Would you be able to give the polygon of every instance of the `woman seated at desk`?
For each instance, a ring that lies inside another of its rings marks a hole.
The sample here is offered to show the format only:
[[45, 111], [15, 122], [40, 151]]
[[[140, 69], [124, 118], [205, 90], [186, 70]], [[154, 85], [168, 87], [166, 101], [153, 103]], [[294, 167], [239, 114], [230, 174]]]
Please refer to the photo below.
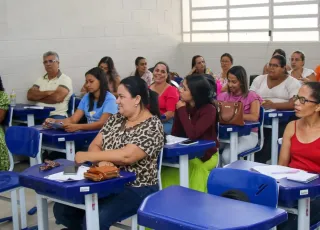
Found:
[[[112, 58], [107, 56], [105, 56], [99, 61], [98, 66], [100, 68], [105, 72], [105, 74], [109, 90], [116, 98], [117, 96], [117, 90], [118, 86], [120, 83], [120, 77], [116, 69]], [[84, 85], [81, 90], [81, 95], [83, 95], [88, 92], [88, 91], [85, 85]]]
[[[94, 130], [101, 129], [104, 124], [112, 114], [114, 114], [118, 112], [115, 96], [109, 92], [108, 86], [105, 74], [103, 70], [99, 67], [95, 67], [87, 72], [85, 75], [86, 81], [85, 85], [88, 91], [88, 93], [82, 98], [78, 107], [75, 113], [71, 117], [61, 120], [57, 120], [50, 118], [45, 120], [44, 126], [51, 127], [51, 124], [54, 123], [60, 122], [63, 124], [63, 128], [68, 132], [74, 132], [80, 130]], [[88, 124], [77, 124], [85, 114]]]
[[174, 116], [176, 103], [179, 101], [179, 95], [178, 91], [176, 87], [170, 84], [169, 68], [167, 64], [163, 62], [158, 62], [155, 66], [153, 73], [154, 77], [154, 83], [150, 87], [150, 89], [156, 92], [159, 96], [159, 104], [162, 121], [164, 127], [164, 131], [166, 134], [170, 134], [172, 129], [173, 119]]
[[[212, 103], [213, 92], [210, 84], [206, 79], [204, 75], [189, 75], [184, 80], [180, 89], [180, 94], [181, 100], [177, 103], [173, 127], [172, 131], [172, 135], [182, 137], [186, 137], [192, 140], [211, 140], [216, 142], [216, 147], [207, 150], [202, 158], [196, 158], [189, 161], [189, 180], [190, 188], [200, 191], [205, 192], [207, 191], [207, 181], [210, 171], [217, 166], [218, 160], [217, 149], [219, 145], [217, 138], [217, 123], [216, 116], [217, 112], [215, 107]], [[162, 184], [164, 188], [174, 184], [179, 186], [179, 170], [171, 167], [163, 167], [162, 174]]]
[[[262, 101], [261, 97], [253, 91], [249, 91], [248, 87], [247, 76], [245, 69], [241, 66], [234, 66], [227, 72], [228, 86], [228, 92], [225, 92], [218, 95], [217, 99], [218, 101], [239, 102], [239, 101], [243, 103], [244, 117], [244, 121], [259, 121], [260, 108]], [[253, 148], [257, 146], [258, 140], [258, 128], [256, 128], [251, 131], [250, 135], [238, 137], [238, 154], [242, 152]], [[230, 144], [225, 144], [222, 155], [222, 160], [223, 164], [229, 164], [231, 152], [230, 151]]]
[[[286, 59], [286, 54], [284, 50], [280, 49], [276, 49], [273, 53], [272, 56], [279, 55], [281, 55], [285, 57]], [[268, 73], [268, 63], [264, 66], [263, 71], [263, 75], [269, 74]], [[291, 70], [291, 67], [288, 65], [286, 65], [286, 70], [289, 71]]]
[[[164, 138], [163, 127], [160, 120], [160, 115], [157, 100], [157, 95], [148, 88], [146, 82], [139, 77], [132, 76], [122, 80], [118, 88], [118, 96], [117, 103], [119, 107], [119, 113], [111, 116], [100, 132], [90, 145], [88, 152], [77, 152], [75, 159], [77, 163], [82, 163], [87, 161], [94, 162], [100, 162], [99, 165], [116, 164], [122, 170], [136, 173], [136, 180], [125, 187], [123, 192], [105, 198], [99, 199], [99, 217], [101, 229], [109, 229], [112, 224], [128, 216], [136, 214], [139, 207], [146, 196], [158, 190], [157, 171], [157, 158], [164, 144]], [[64, 225], [70, 229], [81, 229], [85, 221], [85, 214], [83, 210], [56, 203], [54, 206], [54, 215], [58, 222]]]
[[5, 92], [2, 82], [1, 75], [0, 77], [0, 171], [4, 171], [8, 170], [10, 166], [8, 150], [5, 141], [5, 137], [3, 129], [1, 125], [5, 118], [7, 111], [9, 108], [10, 101], [8, 96]]
[[[285, 166], [299, 169], [314, 173], [320, 174], [320, 95], [320, 82], [307, 82], [301, 88], [298, 94], [294, 96], [294, 107], [296, 115], [300, 119], [289, 123], [286, 128], [284, 133], [282, 146], [280, 151], [279, 164]], [[320, 221], [320, 199], [317, 199], [311, 202], [310, 223], [312, 225]], [[290, 214], [289, 215], [288, 221], [277, 227], [281, 230], [288, 229], [292, 230], [297, 229], [297, 216]]]
[[[293, 110], [294, 105], [293, 100], [293, 96], [297, 94], [301, 86], [300, 82], [296, 79], [292, 77], [287, 73], [286, 66], [286, 59], [281, 55], [275, 55], [270, 59], [268, 66], [268, 75], [261, 75], [255, 78], [250, 88], [250, 90], [254, 91], [262, 97], [263, 101], [262, 105], [266, 110], [270, 109], [283, 110]], [[259, 152], [255, 154], [255, 161], [265, 163], [271, 158], [271, 129], [264, 129], [264, 142], [263, 149]], [[286, 124], [279, 123], [279, 137], [282, 137]]]
[[305, 56], [303, 52], [299, 51], [296, 51], [292, 53], [291, 58], [291, 64], [292, 70], [288, 71], [289, 74], [293, 77], [300, 81], [301, 83], [311, 81], [316, 81], [316, 76], [315, 72], [311, 69], [308, 69], [304, 67], [305, 63]]

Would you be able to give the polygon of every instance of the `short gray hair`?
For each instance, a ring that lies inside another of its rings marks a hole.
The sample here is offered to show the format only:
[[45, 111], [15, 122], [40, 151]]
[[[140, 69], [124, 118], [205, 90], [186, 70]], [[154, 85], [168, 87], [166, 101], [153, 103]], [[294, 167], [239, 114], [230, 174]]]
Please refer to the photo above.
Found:
[[49, 51], [43, 54], [43, 58], [50, 56], [55, 56], [57, 61], [59, 61], [59, 56], [56, 52], [52, 51]]

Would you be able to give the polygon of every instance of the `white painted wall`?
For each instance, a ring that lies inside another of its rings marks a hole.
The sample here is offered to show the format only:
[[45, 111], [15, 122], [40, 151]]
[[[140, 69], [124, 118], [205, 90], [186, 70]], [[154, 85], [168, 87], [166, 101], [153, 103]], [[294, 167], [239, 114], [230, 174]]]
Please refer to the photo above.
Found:
[[180, 61], [178, 69], [180, 74], [183, 76], [189, 72], [191, 68], [191, 60], [193, 56], [198, 54], [203, 56], [205, 59], [208, 67], [212, 68], [214, 73], [220, 72], [220, 56], [224, 53], [230, 53], [234, 59], [234, 65], [242, 65], [247, 71], [247, 75], [256, 74], [262, 74], [263, 66], [269, 61], [274, 50], [281, 47], [287, 53], [287, 63], [289, 63], [291, 53], [296, 50], [300, 50], [304, 52], [306, 56], [306, 62], [305, 67], [313, 69], [320, 64], [320, 58], [319, 54], [320, 46], [320, 42], [296, 43], [180, 43], [178, 52]]
[[14, 88], [17, 93], [17, 101], [22, 102], [26, 100], [26, 92], [37, 78], [45, 73], [42, 63], [42, 54], [49, 50], [57, 51], [60, 56], [60, 69], [72, 78], [75, 92], [79, 91], [84, 81], [84, 72], [97, 65], [99, 60], [104, 56], [112, 56], [121, 77], [126, 77], [134, 68], [134, 61], [137, 56], [143, 56], [147, 58], [150, 66], [161, 60], [166, 61], [174, 70], [177, 65], [177, 47], [181, 41], [181, 5], [180, 0], [58, 0], [51, 1], [37, 0], [30, 1], [11, 0], [0, 0], [0, 74], [7, 92]]

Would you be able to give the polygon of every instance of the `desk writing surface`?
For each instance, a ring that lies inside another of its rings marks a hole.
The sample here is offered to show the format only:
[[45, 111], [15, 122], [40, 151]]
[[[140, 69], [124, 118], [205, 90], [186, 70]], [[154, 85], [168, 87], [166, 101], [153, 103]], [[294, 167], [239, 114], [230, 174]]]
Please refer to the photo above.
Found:
[[209, 194], [203, 193], [190, 189], [179, 186], [172, 186], [151, 195], [145, 199], [138, 211], [138, 223], [147, 227], [159, 229], [247, 229], [269, 229], [279, 224], [287, 219], [287, 215], [285, 211], [280, 209], [229, 199]]
[[215, 147], [216, 143], [214, 141], [208, 140], [199, 140], [198, 143], [190, 145], [182, 145], [178, 143], [177, 144], [167, 145], [164, 146], [164, 150], [163, 151], [164, 157], [175, 157], [177, 156], [189, 154], [189, 153], [202, 152], [210, 148]]
[[[135, 180], [135, 174], [130, 172], [121, 171], [120, 173], [121, 177], [108, 180], [100, 182], [95, 182], [87, 180], [76, 181], [66, 182], [59, 182], [46, 179], [45, 177], [49, 175], [63, 171], [64, 167], [76, 164], [72, 161], [63, 159], [59, 159], [60, 166], [44, 172], [40, 171], [39, 168], [40, 165], [36, 165], [29, 168], [22, 172], [19, 177], [20, 184], [23, 186], [34, 190], [38, 193], [44, 195], [78, 204], [80, 203], [84, 203], [84, 195], [94, 193], [98, 193], [99, 198], [108, 196], [112, 193], [121, 191], [126, 184]], [[89, 188], [89, 190], [80, 192], [80, 188], [84, 187]]]

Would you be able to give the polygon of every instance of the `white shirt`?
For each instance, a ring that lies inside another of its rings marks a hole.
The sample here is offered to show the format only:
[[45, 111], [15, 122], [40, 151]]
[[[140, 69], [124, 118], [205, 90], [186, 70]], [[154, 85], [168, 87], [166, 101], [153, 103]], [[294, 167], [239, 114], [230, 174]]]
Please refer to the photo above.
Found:
[[[303, 68], [302, 77], [305, 78], [314, 73], [315, 75], [315, 72], [311, 69]], [[290, 76], [293, 70], [291, 70], [289, 71], [288, 72]]]
[[297, 95], [301, 85], [300, 85], [299, 81], [291, 76], [288, 76], [285, 81], [284, 81], [280, 84], [270, 89], [267, 84], [267, 75], [261, 75], [257, 77], [256, 77], [253, 82], [250, 88], [250, 90], [254, 91], [258, 94], [264, 99], [262, 100], [269, 100], [275, 103], [278, 103], [287, 102], [295, 95]]
[[70, 98], [73, 93], [72, 81], [71, 78], [64, 74], [59, 71], [58, 76], [50, 80], [48, 79], [48, 75], [46, 74], [45, 76], [38, 78], [34, 84], [34, 86], [40, 87], [39, 88], [39, 90], [42, 91], [55, 90], [60, 86], [65, 88], [69, 91], [68, 95], [64, 98], [63, 102], [54, 104], [48, 104], [40, 102], [37, 102], [36, 105], [41, 106], [54, 107], [55, 109], [54, 111], [50, 112], [50, 116], [55, 115], [67, 116], [68, 105]]

